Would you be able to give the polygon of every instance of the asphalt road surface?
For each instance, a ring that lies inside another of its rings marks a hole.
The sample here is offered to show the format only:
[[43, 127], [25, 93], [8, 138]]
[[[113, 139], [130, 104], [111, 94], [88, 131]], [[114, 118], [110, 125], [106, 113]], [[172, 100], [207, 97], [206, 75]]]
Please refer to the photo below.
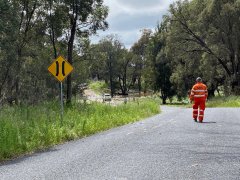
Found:
[[147, 119], [143, 121], [117, 128], [76, 141], [57, 146], [45, 152], [41, 152], [0, 165], [0, 180], [35, 180], [39, 179], [54, 180], [69, 180], [73, 179], [86, 180], [129, 180], [134, 179], [139, 180], [144, 179], [148, 180], [157, 179], [180, 179], [184, 180], [188, 179], [192, 180], [197, 179], [214, 179], [219, 180], [240, 179], [240, 108], [210, 108], [206, 110], [205, 123], [202, 124], [193, 122], [191, 109], [168, 107], [162, 107], [163, 113]]

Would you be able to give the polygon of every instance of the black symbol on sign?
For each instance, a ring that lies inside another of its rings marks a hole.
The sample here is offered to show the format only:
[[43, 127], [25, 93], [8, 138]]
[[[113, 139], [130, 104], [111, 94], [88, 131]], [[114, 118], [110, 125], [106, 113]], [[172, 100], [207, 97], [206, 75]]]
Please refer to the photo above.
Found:
[[[59, 74], [59, 63], [60, 62], [56, 61], [56, 76], [60, 75]], [[62, 75], [65, 76], [65, 63], [63, 60], [62, 65]]]
[[58, 76], [59, 72], [59, 63], [60, 62], [56, 61], [56, 76]]
[[65, 67], [65, 62], [63, 60], [62, 65], [62, 75], [65, 76], [65, 69], [64, 71]]

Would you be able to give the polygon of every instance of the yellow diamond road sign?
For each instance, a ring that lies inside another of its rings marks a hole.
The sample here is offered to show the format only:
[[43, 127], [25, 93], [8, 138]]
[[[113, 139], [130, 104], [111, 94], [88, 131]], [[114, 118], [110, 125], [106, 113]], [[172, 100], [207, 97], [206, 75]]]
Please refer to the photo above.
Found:
[[55, 78], [61, 82], [71, 73], [73, 69], [72, 65], [61, 56], [59, 56], [48, 68], [48, 70]]

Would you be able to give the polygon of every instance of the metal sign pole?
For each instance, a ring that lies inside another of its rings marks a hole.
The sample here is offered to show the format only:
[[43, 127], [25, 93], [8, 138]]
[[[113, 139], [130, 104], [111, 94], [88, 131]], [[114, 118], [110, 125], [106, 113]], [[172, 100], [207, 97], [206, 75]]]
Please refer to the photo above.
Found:
[[64, 111], [63, 100], [63, 85], [61, 81], [60, 86], [61, 91], [60, 89], [61, 92], [61, 96], [60, 94], [61, 98], [61, 125], [63, 125], [63, 115]]
[[65, 60], [62, 56], [58, 56], [52, 64], [48, 67], [48, 71], [59, 81], [60, 81], [60, 93], [61, 115], [61, 125], [63, 125], [64, 105], [63, 102], [63, 86], [62, 81], [71, 73], [73, 69], [72, 65]]

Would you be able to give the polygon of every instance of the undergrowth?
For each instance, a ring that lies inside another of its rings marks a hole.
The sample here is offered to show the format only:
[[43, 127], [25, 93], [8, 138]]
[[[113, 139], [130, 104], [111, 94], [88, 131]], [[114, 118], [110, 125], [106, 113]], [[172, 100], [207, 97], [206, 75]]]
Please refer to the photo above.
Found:
[[148, 99], [136, 101], [114, 107], [106, 104], [96, 103], [87, 104], [79, 103], [75, 103], [69, 108], [65, 109], [63, 122], [60, 120], [59, 103], [51, 102], [44, 103], [36, 106], [2, 107], [0, 111], [0, 161], [12, 158], [24, 154], [33, 152], [37, 150], [44, 149], [63, 142], [90, 135], [114, 127], [119, 126], [142, 119], [160, 112], [159, 101]]

